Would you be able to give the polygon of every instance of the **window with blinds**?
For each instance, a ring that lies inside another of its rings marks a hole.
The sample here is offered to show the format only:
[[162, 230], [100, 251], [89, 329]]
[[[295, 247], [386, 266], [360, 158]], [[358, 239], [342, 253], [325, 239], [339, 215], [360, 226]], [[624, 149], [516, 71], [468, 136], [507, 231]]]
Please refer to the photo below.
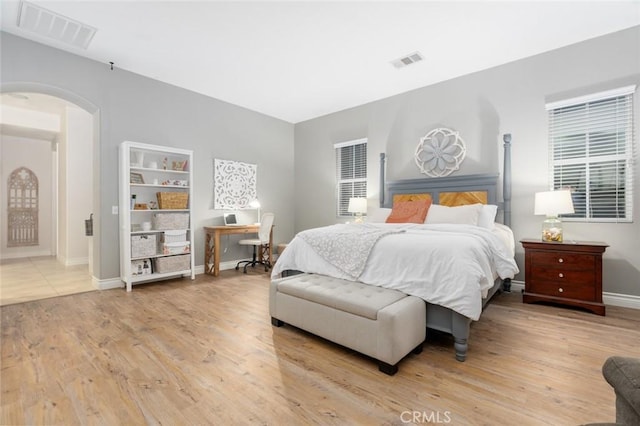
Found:
[[337, 217], [355, 215], [348, 212], [349, 199], [353, 197], [366, 198], [367, 194], [367, 138], [357, 140], [339, 143], [334, 145], [336, 156], [336, 164], [337, 180], [336, 189]]
[[575, 213], [561, 216], [566, 220], [593, 222], [628, 222], [632, 221], [634, 140], [633, 129], [633, 97], [635, 86], [627, 87], [573, 99], [547, 104], [549, 119], [551, 189], [571, 189]]

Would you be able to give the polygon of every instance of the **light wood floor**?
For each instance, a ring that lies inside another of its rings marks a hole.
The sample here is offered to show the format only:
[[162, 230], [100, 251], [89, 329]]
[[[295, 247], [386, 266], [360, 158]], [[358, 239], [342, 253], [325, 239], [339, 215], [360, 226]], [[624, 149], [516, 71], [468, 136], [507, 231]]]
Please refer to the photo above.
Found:
[[15, 259], [8, 259], [0, 261], [0, 305], [5, 305], [35, 300], [96, 290], [92, 283], [87, 265], [64, 266], [52, 256], [44, 256]]
[[404, 359], [396, 376], [381, 374], [373, 360], [289, 326], [272, 328], [268, 312], [268, 278], [265, 274], [223, 271], [218, 279], [200, 274], [195, 281], [179, 280], [136, 286], [130, 294], [121, 289], [85, 293], [1, 307], [1, 424], [127, 425], [142, 424], [188, 425], [219, 424], [336, 424], [399, 425], [407, 423], [447, 423], [457, 425], [572, 425], [615, 420], [614, 393], [601, 374], [601, 365], [609, 355], [640, 356], [640, 311], [609, 306], [606, 318], [584, 312], [543, 305], [523, 305], [519, 293], [497, 295], [471, 330], [468, 360], [462, 364], [454, 359], [451, 336], [431, 333], [423, 352]]

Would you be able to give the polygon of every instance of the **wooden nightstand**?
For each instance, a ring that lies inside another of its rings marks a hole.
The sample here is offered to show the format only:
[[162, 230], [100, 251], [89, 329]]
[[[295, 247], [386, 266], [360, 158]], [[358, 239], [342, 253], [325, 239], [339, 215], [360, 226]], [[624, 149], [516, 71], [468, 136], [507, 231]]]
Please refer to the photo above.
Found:
[[600, 242], [574, 242], [552, 243], [529, 239], [525, 239], [520, 241], [525, 249], [525, 287], [523, 295], [523, 302], [527, 303], [536, 302], [549, 302], [580, 307], [601, 315], [605, 315], [605, 306], [602, 302], [602, 256], [608, 245]]

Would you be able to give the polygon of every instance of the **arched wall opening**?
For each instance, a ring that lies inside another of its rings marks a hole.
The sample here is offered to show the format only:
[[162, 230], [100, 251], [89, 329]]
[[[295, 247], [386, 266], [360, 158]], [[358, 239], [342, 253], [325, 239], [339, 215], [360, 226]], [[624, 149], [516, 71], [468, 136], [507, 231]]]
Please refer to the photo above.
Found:
[[[80, 158], [72, 155], [64, 158], [76, 158], [70, 162], [84, 161], [81, 165], [69, 163], [63, 166], [68, 167], [65, 172], [71, 181], [83, 178], [77, 174], [90, 174], [86, 180], [92, 182], [89, 194], [93, 225], [93, 236], [83, 236], [87, 240], [89, 269], [94, 285], [99, 281], [96, 277], [100, 276], [101, 267], [100, 256], [100, 242], [101, 238], [100, 227], [101, 218], [100, 211], [100, 118], [100, 111], [96, 105], [82, 97], [70, 91], [57, 87], [30, 82], [13, 82], [0, 84], [0, 93], [4, 94], [13, 93], [32, 93], [46, 95], [61, 99], [72, 104], [90, 116], [91, 128], [85, 131], [89, 131], [91, 141], [90, 158]], [[74, 194], [66, 194], [65, 206], [57, 206], [52, 214], [63, 212], [68, 216], [72, 216], [72, 223], [68, 220], [62, 220], [63, 226], [56, 226], [57, 232], [63, 231], [54, 237], [58, 247], [65, 247], [65, 244], [78, 244], [78, 227], [82, 227], [84, 233], [84, 222], [74, 215], [73, 204], [69, 205], [66, 200], [73, 199]], [[59, 152], [55, 151], [53, 160], [60, 163]], [[63, 263], [72, 264], [78, 259], [63, 259]], [[56, 202], [65, 189], [60, 189], [56, 195]], [[70, 229], [62, 229], [67, 221]], [[6, 204], [1, 207], [6, 210]], [[53, 175], [52, 180], [57, 178]], [[85, 219], [89, 219], [88, 215]]]

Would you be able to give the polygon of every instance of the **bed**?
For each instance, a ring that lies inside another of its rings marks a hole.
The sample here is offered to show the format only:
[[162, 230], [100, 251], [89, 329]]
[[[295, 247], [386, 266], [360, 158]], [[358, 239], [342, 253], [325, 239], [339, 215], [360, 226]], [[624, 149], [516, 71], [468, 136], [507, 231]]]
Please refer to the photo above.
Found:
[[[380, 154], [380, 213], [387, 214], [394, 204], [425, 199], [431, 203], [429, 210], [433, 215], [465, 212], [473, 210], [478, 212], [477, 218], [484, 214], [484, 226], [468, 225], [463, 218], [459, 224], [438, 223], [416, 224], [386, 224], [370, 218], [371, 223], [356, 225], [334, 225], [300, 232], [291, 242], [276, 263], [272, 272], [273, 278], [300, 272], [310, 273], [357, 281], [365, 284], [398, 290], [426, 301], [426, 327], [453, 335], [456, 360], [466, 360], [471, 322], [479, 319], [485, 304], [500, 290], [510, 291], [510, 280], [519, 271], [513, 258], [514, 244], [510, 227], [510, 135], [504, 135], [503, 202], [497, 201], [499, 174], [488, 174], [405, 180], [388, 182], [385, 178], [385, 154]], [[488, 224], [486, 213], [491, 219]]]

